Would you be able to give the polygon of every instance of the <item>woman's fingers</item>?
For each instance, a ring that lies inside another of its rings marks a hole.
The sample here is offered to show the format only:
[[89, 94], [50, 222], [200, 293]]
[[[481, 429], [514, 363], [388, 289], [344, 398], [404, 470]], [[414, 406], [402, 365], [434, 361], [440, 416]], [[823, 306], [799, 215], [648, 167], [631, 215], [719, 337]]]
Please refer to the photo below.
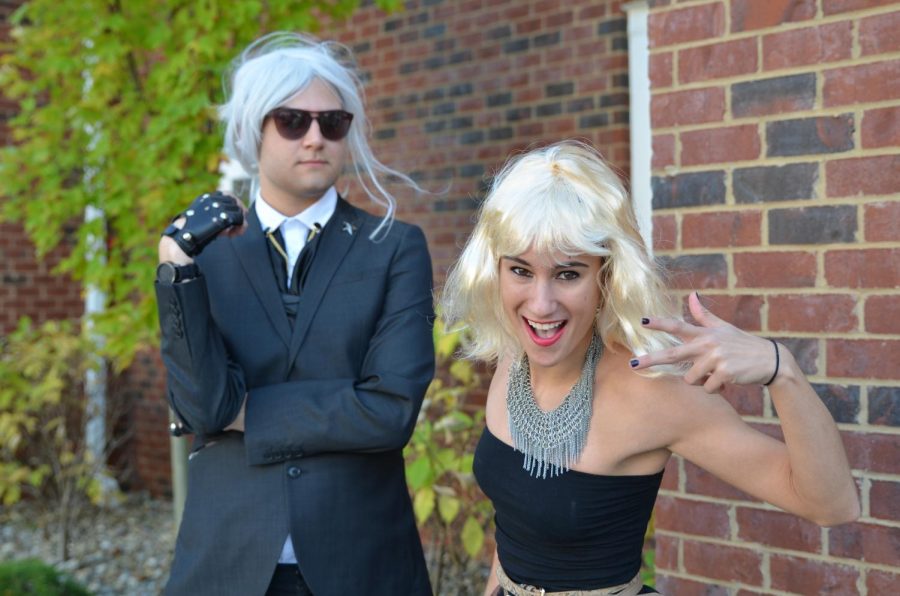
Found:
[[690, 324], [682, 320], [667, 318], [644, 317], [641, 322], [642, 326], [648, 328], [666, 332], [681, 339], [686, 340], [696, 336], [702, 328]]
[[698, 353], [694, 347], [688, 344], [665, 349], [648, 353], [642, 356], [636, 357], [630, 361], [631, 367], [637, 370], [653, 366], [667, 364], [673, 364], [683, 362], [691, 362]]
[[664, 331], [683, 339], [695, 337], [701, 333], [704, 328], [716, 327], [729, 324], [708, 310], [701, 302], [697, 292], [692, 292], [688, 298], [689, 311], [698, 325], [694, 325], [678, 319], [645, 317], [642, 321], [642, 325], [648, 328]]
[[703, 327], [714, 327], [727, 323], [715, 315], [704, 306], [700, 300], [699, 293], [695, 291], [688, 296], [688, 304], [689, 310], [695, 321]]

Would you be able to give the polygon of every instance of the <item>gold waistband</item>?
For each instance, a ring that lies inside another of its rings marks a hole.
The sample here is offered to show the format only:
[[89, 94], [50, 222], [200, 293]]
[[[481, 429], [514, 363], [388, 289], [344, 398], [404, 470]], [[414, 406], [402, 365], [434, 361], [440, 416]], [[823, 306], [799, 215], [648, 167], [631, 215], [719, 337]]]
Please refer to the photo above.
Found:
[[601, 589], [546, 592], [545, 589], [523, 584], [515, 584], [498, 564], [496, 573], [501, 587], [509, 594], [513, 596], [636, 596], [643, 586], [639, 573], [628, 583]]

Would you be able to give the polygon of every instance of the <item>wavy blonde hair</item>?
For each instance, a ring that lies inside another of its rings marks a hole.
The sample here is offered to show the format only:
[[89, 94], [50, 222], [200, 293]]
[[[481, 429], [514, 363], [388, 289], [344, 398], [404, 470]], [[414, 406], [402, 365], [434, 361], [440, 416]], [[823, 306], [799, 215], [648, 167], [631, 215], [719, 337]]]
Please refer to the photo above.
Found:
[[[441, 297], [443, 316], [449, 326], [465, 326], [469, 337], [463, 353], [466, 357], [494, 362], [503, 354], [521, 355], [522, 349], [502, 308], [499, 286], [499, 264], [501, 257], [519, 255], [531, 249], [544, 254], [560, 252], [568, 256], [587, 254], [604, 257], [597, 281], [601, 291], [602, 303], [595, 320], [596, 327], [606, 347], [623, 346], [638, 355], [680, 344], [674, 336], [642, 327], [639, 320], [645, 316], [680, 317], [663, 280], [662, 273], [649, 254], [639, 233], [631, 202], [620, 180], [595, 149], [580, 141], [568, 140], [524, 153], [509, 160], [496, 177], [479, 213], [476, 225], [457, 262], [450, 272]], [[657, 367], [651, 374], [680, 372], [674, 368]]]

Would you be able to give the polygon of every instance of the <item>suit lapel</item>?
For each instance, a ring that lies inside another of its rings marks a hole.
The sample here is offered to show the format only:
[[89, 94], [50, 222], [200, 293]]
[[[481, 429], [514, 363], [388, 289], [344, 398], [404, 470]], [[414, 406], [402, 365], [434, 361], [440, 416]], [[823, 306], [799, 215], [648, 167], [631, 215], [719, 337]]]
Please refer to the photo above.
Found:
[[290, 345], [290, 327], [277, 283], [271, 268], [266, 239], [255, 211], [252, 205], [247, 214], [247, 221], [248, 227], [244, 234], [234, 237], [230, 243], [248, 279], [253, 290], [262, 304], [267, 315], [276, 332], [286, 346]]
[[292, 366], [307, 333], [311, 322], [335, 273], [352, 245], [361, 233], [355, 210], [344, 199], [339, 198], [335, 211], [323, 230], [319, 242], [318, 250], [310, 263], [305, 285], [301, 292], [301, 297], [290, 343], [288, 366]]

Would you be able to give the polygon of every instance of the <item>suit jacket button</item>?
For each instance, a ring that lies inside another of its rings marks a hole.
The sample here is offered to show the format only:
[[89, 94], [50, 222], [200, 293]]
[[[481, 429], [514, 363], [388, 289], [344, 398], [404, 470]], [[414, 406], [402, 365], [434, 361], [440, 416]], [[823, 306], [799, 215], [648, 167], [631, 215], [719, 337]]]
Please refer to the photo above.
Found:
[[296, 466], [290, 466], [287, 470], [287, 474], [289, 478], [294, 479], [299, 478], [302, 472], [300, 468]]

